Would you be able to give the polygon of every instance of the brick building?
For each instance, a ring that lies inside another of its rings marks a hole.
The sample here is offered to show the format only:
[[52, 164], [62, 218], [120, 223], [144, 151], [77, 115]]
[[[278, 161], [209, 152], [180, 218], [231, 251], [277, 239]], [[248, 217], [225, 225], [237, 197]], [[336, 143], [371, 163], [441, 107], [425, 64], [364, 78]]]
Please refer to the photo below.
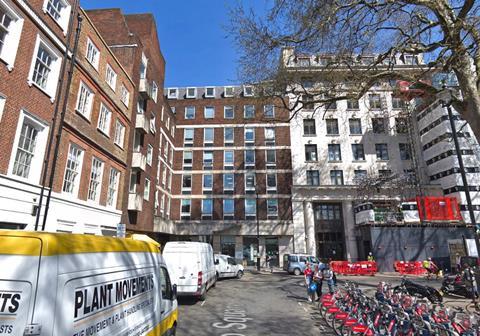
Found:
[[[43, 161], [52, 128], [52, 119], [57, 107], [65, 96], [63, 89], [58, 83], [66, 75], [61, 71], [64, 60], [64, 52], [67, 47], [67, 37], [73, 39], [75, 25], [70, 25], [71, 12], [77, 12], [78, 7], [63, 1], [36, 0], [31, 1], [15, 0], [0, 0], [0, 145], [3, 151], [0, 160], [0, 202], [1, 228], [34, 228], [43, 168]], [[61, 195], [56, 195], [52, 205], [66, 204]]]
[[[172, 173], [171, 165], [173, 161], [173, 137], [175, 130], [174, 116], [169, 108], [165, 106], [163, 91], [165, 68], [165, 62], [160, 49], [155, 22], [152, 14], [124, 15], [119, 8], [86, 11], [98, 28], [102, 36], [113, 52], [123, 65], [135, 84], [135, 90], [130, 97], [135, 108], [131, 119], [133, 130], [129, 135], [128, 141], [130, 154], [127, 159], [127, 166], [131, 168], [123, 181], [129, 188], [125, 188], [122, 200], [122, 222], [127, 224], [127, 231], [142, 232], [153, 234], [158, 240], [164, 241], [167, 233], [172, 233], [172, 227], [167, 225], [171, 195], [169, 191]], [[154, 219], [157, 214], [161, 219], [154, 228]], [[164, 175], [169, 182], [161, 184], [160, 177]], [[160, 212], [161, 201], [169, 207]]]
[[172, 200], [170, 208], [170, 218], [175, 222], [175, 232], [183, 239], [201, 240], [211, 242], [215, 250], [230, 255], [254, 265], [257, 252], [257, 225], [259, 225], [260, 243], [260, 254], [264, 263], [266, 253], [282, 258], [283, 254], [293, 250], [293, 232], [291, 206], [291, 166], [289, 124], [289, 113], [278, 104], [255, 98], [251, 87], [207, 87], [167, 88], [167, 98], [176, 115], [177, 129], [175, 139], [175, 152], [173, 165]]

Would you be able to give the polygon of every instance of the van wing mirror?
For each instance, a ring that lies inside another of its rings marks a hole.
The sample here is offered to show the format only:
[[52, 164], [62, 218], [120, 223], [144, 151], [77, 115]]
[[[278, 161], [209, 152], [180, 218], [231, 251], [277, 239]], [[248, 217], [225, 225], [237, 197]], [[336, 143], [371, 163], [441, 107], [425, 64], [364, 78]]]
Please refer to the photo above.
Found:
[[214, 262], [215, 265], [219, 265], [219, 261], [217, 258]]
[[172, 287], [172, 300], [175, 300], [177, 297], [177, 286], [175, 283]]

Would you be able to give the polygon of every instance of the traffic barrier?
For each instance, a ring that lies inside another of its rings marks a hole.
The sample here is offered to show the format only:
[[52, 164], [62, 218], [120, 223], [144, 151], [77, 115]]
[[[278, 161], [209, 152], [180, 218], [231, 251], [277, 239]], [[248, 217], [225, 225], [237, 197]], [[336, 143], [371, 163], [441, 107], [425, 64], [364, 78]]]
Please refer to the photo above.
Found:
[[347, 261], [331, 261], [330, 266], [335, 273], [342, 275], [367, 275], [374, 276], [377, 272], [377, 266], [376, 262], [372, 261], [349, 262]]
[[395, 261], [394, 263], [394, 267], [395, 271], [403, 275], [422, 275], [426, 273], [426, 269], [423, 266], [422, 262], [420, 261]]

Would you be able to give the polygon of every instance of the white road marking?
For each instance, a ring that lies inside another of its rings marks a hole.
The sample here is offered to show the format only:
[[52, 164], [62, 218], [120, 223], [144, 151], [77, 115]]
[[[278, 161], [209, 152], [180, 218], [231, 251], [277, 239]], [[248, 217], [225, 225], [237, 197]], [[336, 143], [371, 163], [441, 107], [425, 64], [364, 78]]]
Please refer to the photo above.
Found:
[[302, 306], [302, 303], [300, 302], [297, 303], [301, 306]]
[[201, 304], [202, 307], [205, 303], [207, 301], [205, 300], [204, 300]]
[[308, 312], [307, 308], [303, 307], [304, 311], [307, 312]]

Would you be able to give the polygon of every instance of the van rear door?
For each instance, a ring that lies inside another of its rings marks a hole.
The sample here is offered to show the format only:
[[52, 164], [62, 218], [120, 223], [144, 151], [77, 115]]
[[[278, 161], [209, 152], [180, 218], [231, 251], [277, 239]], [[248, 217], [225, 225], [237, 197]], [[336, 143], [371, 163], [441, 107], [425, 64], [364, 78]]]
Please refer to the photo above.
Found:
[[23, 336], [30, 317], [35, 301], [35, 292], [37, 285], [37, 276], [39, 267], [42, 244], [40, 239], [32, 237], [24, 237], [5, 235], [0, 235], [0, 335]]
[[177, 289], [179, 293], [193, 293], [197, 291], [199, 266], [198, 254], [194, 251], [189, 251], [173, 250], [169, 253], [164, 253], [164, 258], [171, 273], [172, 277], [172, 282], [177, 285]]

